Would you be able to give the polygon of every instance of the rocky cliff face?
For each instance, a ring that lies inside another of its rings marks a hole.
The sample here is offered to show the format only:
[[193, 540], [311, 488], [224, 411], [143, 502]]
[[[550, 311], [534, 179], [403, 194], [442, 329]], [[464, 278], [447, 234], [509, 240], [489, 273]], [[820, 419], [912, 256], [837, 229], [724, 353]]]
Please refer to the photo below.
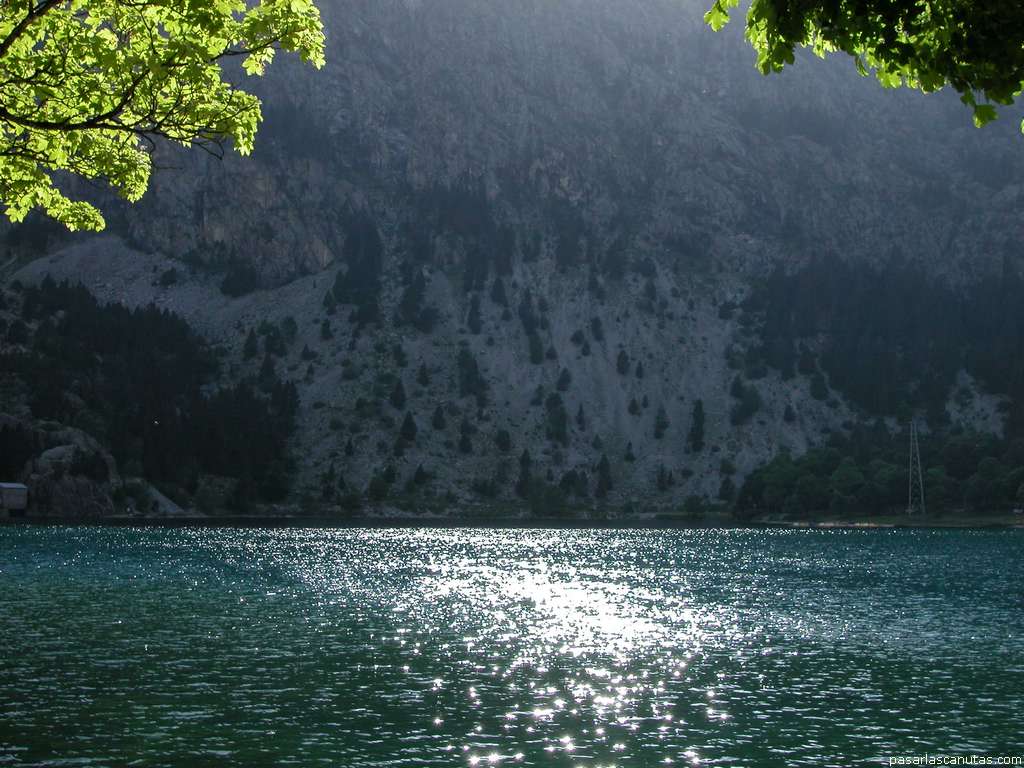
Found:
[[[816, 256], [878, 262], [896, 258], [925, 262], [958, 281], [1019, 257], [1021, 146], [1012, 118], [979, 133], [955, 99], [882, 91], [844, 62], [806, 58], [780, 77], [760, 78], [737, 27], [717, 36], [704, 27], [700, 2], [333, 0], [321, 4], [329, 38], [328, 67], [319, 74], [284, 60], [259, 88], [267, 115], [254, 157], [221, 161], [169, 151], [143, 203], [111, 215], [111, 237], [85, 239], [21, 273], [79, 276], [103, 298], [173, 307], [225, 348], [235, 376], [252, 373], [261, 361], [242, 358], [247, 331], [262, 322], [295, 318], [300, 332], [280, 364], [300, 381], [303, 409], [296, 445], [302, 493], [332, 499], [386, 475], [401, 489], [422, 465], [434, 496], [512, 498], [523, 449], [529, 448], [532, 474], [555, 482], [585, 474], [592, 494], [600, 458], [610, 459], [613, 501], [671, 505], [692, 494], [714, 497], [733, 466], [740, 476], [783, 446], [800, 450], [852, 417], [840, 398], [810, 398], [806, 379], [784, 382], [773, 373], [754, 383], [761, 405], [751, 417], [734, 424], [731, 358], [753, 338], [733, 307], [770, 267]], [[266, 289], [232, 300], [218, 292], [215, 270], [253, 266]], [[153, 276], [182, 260], [203, 267], [171, 286], [159, 286]], [[703, 449], [689, 441], [697, 400], [706, 412]], [[330, 315], [324, 296], [337, 283], [341, 307]], [[417, 428], [413, 438], [400, 438], [407, 412]], [[407, 397], [400, 405], [390, 397], [400, 379]], [[431, 426], [440, 408], [445, 426]]]
[[880, 90], [875, 82], [858, 77], [848, 61], [805, 58], [780, 77], [761, 78], [737, 27], [717, 35], [703, 26], [701, 2], [471, 2], [467, 0], [336, 0], [322, 5], [329, 41], [329, 65], [320, 73], [283, 58], [269, 77], [254, 86], [265, 98], [266, 121], [254, 157], [214, 161], [199, 154], [168, 156], [143, 204], [126, 213], [120, 227], [144, 248], [202, 259], [245, 258], [274, 283], [342, 262], [348, 210], [369, 214], [385, 239], [389, 259], [399, 258], [411, 234], [437, 241], [431, 260], [441, 265], [458, 261], [465, 236], [457, 221], [433, 222], [428, 215], [440, 189], [478, 198], [496, 224], [513, 230], [515, 258], [532, 235], [540, 235], [544, 254], [569, 226], [580, 241], [579, 261], [598, 259], [615, 245], [633, 256], [655, 255], [683, 263], [708, 253], [750, 260], [828, 253], [855, 259], [882, 259], [894, 252], [941, 263], [944, 269], [975, 269], [978, 261], [1018, 240], [1020, 154], [1013, 118], [979, 133], [955, 99]]

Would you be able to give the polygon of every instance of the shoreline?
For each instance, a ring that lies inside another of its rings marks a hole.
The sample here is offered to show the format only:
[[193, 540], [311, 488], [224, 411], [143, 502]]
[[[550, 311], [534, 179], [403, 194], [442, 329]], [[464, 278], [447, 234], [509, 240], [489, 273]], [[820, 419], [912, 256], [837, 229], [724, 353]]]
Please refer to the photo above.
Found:
[[478, 528], [523, 529], [616, 529], [629, 530], [722, 529], [872, 530], [932, 529], [1024, 530], [1024, 520], [1019, 515], [990, 517], [911, 520], [887, 517], [854, 519], [798, 520], [766, 519], [737, 520], [727, 517], [693, 520], [668, 516], [626, 519], [604, 519], [477, 517], [367, 516], [348, 518], [249, 515], [247, 516], [113, 517], [90, 519], [58, 517], [27, 517], [0, 518], [1, 526], [58, 526], [152, 528], [305, 528], [340, 529], [363, 528]]

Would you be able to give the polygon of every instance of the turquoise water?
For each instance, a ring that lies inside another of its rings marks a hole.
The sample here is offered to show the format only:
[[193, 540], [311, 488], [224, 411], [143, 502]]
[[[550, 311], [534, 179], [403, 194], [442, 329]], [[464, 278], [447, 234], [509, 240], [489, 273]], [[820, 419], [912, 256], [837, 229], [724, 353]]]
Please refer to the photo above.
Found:
[[936, 754], [1024, 755], [1024, 532], [930, 531], [351, 529], [143, 529], [0, 527], [0, 765], [595, 766], [713, 765], [746, 766], [887, 764], [890, 756]]

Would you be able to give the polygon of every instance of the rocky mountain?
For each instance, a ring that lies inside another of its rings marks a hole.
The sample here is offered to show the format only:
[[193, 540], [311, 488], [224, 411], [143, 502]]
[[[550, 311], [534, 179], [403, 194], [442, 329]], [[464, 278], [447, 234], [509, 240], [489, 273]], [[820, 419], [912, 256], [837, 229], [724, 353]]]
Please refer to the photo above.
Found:
[[363, 211], [373, 219], [393, 260], [425, 233], [434, 241], [422, 260], [442, 266], [460, 262], [475, 232], [445, 208], [459, 208], [468, 219], [486, 216], [515, 234], [507, 249], [522, 259], [532, 237], [539, 236], [542, 255], [550, 255], [564, 235], [574, 239], [570, 262], [598, 261], [617, 245], [631, 257], [657, 256], [687, 262], [709, 255], [747, 262], [825, 252], [853, 259], [881, 259], [896, 251], [953, 269], [967, 269], [1018, 240], [1020, 144], [1012, 116], [983, 133], [973, 128], [956, 99], [886, 91], [856, 74], [850, 61], [805, 58], [779, 78], [760, 77], [737, 26], [717, 35], [703, 26], [701, 2], [675, 0], [475, 3], [464, 0], [357, 2], [324, 3], [330, 64], [319, 73], [287, 60], [256, 89], [265, 97], [267, 119], [255, 158], [215, 162], [199, 155], [175, 156], [141, 207], [131, 210], [124, 229], [144, 248], [207, 259], [243, 257], [273, 281], [323, 269], [342, 260], [347, 210]]
[[[101, 300], [171, 308], [223, 351], [226, 381], [257, 375], [267, 358], [296, 382], [301, 405], [292, 447], [297, 466], [292, 500], [320, 506], [400, 498], [414, 510], [520, 503], [524, 476], [585, 506], [598, 496], [615, 509], [677, 507], [688, 497], [726, 498], [743, 477], [785, 447], [799, 453], [863, 417], [835, 380], [824, 394], [812, 375], [785, 376], [773, 366], [753, 373], [743, 361], [765, 341], [743, 299], [780, 265], [791, 272], [816, 259], [877, 266], [914, 264], [954, 286], [1020, 266], [1022, 145], [1011, 116], [979, 132], [956, 99], [882, 90], [844, 61], [803, 57], [783, 75], [761, 78], [737, 25], [716, 36], [702, 24], [703, 5], [691, 0], [508, 0], [330, 0], [321, 4], [328, 36], [328, 66], [319, 73], [282, 58], [254, 88], [264, 97], [265, 122], [253, 157], [216, 159], [167, 149], [145, 200], [132, 207], [106, 201], [110, 231], [102, 237], [50, 238], [44, 254], [15, 275], [30, 283], [47, 274], [81, 279]], [[997, 399], [967, 376], [972, 405], [950, 408], [968, 426], [1001, 431]], [[283, 348], [268, 344], [283, 324], [297, 329]], [[8, 232], [8, 242], [24, 242], [31, 222]]]

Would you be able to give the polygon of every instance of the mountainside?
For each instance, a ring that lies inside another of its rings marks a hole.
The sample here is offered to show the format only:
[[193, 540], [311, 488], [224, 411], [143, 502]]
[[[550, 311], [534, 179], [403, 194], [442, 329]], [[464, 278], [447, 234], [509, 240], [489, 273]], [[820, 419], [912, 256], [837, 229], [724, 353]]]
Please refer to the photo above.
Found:
[[[454, 503], [530, 500], [535, 509], [604, 499], [616, 509], [678, 506], [689, 497], [730, 500], [745, 476], [785, 447], [798, 453], [873, 416], [900, 418], [927, 405], [914, 399], [914, 379], [874, 411], [847, 399], [824, 326], [785, 331], [786, 355], [812, 359], [791, 376], [776, 354], [759, 363], [765, 326], [778, 336], [785, 322], [743, 303], [780, 265], [792, 273], [806, 264], [841, 260], [861, 269], [915, 264], [958, 290], [987, 276], [1020, 272], [1022, 143], [1012, 117], [978, 132], [956, 99], [885, 91], [857, 76], [850, 61], [806, 59], [781, 76], [761, 78], [736, 27], [716, 36], [703, 26], [699, 2], [335, 0], [322, 4], [329, 43], [327, 69], [315, 73], [283, 59], [258, 87], [267, 117], [252, 157], [223, 160], [166, 149], [148, 195], [133, 208], [108, 200], [109, 236], [41, 238], [33, 221], [8, 231], [8, 243], [20, 253], [34, 243], [48, 253], [16, 274], [23, 282], [78, 277], [102, 300], [174, 309], [224, 353], [223, 383], [259, 376], [268, 365], [298, 386], [293, 501], [349, 507], [401, 497], [413, 509], [450, 509]], [[1014, 396], [958, 358], [950, 373], [971, 401], [947, 387], [951, 423], [1002, 433], [1000, 399]], [[911, 357], [895, 356], [878, 375], [894, 376]]]
[[[650, 255], [687, 263], [708, 255], [750, 261], [818, 254], [880, 260], [895, 252], [940, 265], [943, 270], [972, 269], [1019, 241], [1020, 139], [1012, 116], [980, 132], [954, 97], [883, 91], [874, 81], [857, 76], [849, 60], [806, 57], [780, 77], [760, 77], [737, 26], [717, 35], [703, 26], [701, 2], [471, 2], [467, 0], [341, 0], [322, 4], [330, 63], [319, 73], [281, 56], [270, 76], [251, 84], [264, 98], [266, 118], [254, 157], [215, 161], [199, 153], [168, 153], [143, 204], [126, 210], [115, 226], [144, 248], [208, 261], [244, 259], [272, 283], [341, 263], [352, 210], [369, 215], [383, 238], [388, 263], [412, 251], [418, 259], [444, 266], [463, 261], [474, 247], [505, 251], [482, 258], [525, 257], [535, 239], [541, 256], [552, 256], [563, 240], [563, 260], [598, 262], [621, 250], [628, 259]], [[501, 243], [480, 242], [491, 226], [512, 230]]]

